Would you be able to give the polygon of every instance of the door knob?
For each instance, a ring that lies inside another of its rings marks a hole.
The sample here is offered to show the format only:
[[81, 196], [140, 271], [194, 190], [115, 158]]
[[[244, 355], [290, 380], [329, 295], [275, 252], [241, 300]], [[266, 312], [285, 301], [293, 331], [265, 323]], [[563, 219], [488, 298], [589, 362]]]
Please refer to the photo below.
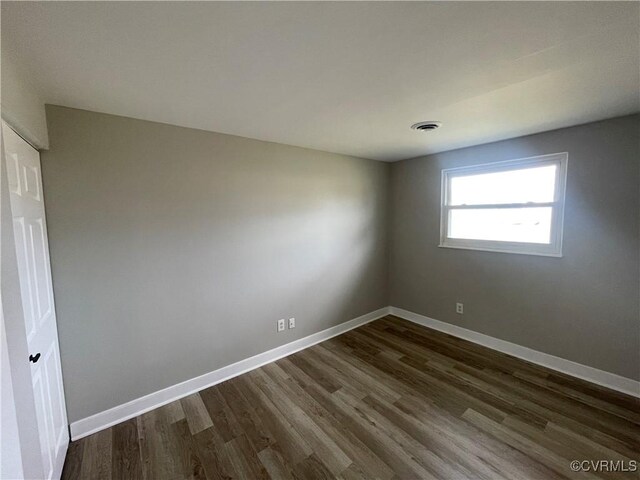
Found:
[[29, 361], [33, 363], [39, 362], [38, 361], [41, 355], [41, 353], [37, 353], [34, 357], [34, 355], [29, 355]]

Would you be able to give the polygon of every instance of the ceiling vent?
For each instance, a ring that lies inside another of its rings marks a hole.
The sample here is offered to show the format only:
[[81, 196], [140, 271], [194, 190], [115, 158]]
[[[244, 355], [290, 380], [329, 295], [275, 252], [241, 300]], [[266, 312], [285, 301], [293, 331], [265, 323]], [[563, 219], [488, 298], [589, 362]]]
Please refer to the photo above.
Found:
[[438, 129], [442, 124], [442, 122], [434, 121], [422, 121], [424, 122], [419, 122], [412, 125], [411, 128], [412, 129], [420, 131], [430, 131]]

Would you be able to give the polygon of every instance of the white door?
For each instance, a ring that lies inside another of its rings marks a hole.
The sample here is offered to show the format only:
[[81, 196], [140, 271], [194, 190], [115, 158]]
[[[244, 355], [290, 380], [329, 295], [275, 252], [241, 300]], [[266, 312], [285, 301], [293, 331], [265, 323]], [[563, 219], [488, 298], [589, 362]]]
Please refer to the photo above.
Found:
[[29, 356], [24, 360], [30, 362], [44, 473], [47, 479], [60, 477], [69, 441], [57, 332], [44, 206], [39, 153], [2, 121], [2, 127], [14, 230], [20, 283]]

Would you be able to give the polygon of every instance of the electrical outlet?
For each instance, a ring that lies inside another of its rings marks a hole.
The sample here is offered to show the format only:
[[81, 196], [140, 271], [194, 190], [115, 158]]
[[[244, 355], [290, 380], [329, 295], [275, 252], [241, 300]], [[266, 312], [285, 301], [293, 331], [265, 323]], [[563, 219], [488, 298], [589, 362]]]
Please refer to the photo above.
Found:
[[277, 332], [281, 332], [285, 330], [285, 319], [279, 319], [277, 323]]
[[462, 314], [464, 313], [463, 309], [464, 309], [463, 303], [456, 303], [456, 313], [458, 314]]
[[295, 318], [289, 318], [288, 324], [288, 328], [291, 329], [295, 328]]

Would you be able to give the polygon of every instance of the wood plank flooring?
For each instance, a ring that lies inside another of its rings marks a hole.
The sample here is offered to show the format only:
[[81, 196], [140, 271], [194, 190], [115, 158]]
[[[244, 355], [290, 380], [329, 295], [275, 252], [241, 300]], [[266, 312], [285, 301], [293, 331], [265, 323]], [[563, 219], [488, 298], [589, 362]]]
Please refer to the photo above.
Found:
[[484, 479], [639, 478], [638, 472], [571, 472], [570, 460], [608, 460], [624, 462], [612, 465], [631, 467], [630, 460], [640, 461], [640, 401], [397, 318], [389, 316], [325, 342], [70, 444], [63, 479], [333, 479]]

